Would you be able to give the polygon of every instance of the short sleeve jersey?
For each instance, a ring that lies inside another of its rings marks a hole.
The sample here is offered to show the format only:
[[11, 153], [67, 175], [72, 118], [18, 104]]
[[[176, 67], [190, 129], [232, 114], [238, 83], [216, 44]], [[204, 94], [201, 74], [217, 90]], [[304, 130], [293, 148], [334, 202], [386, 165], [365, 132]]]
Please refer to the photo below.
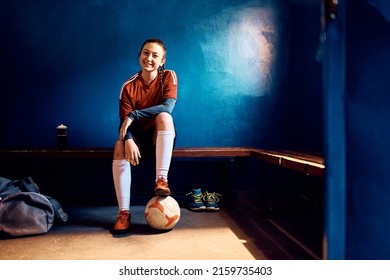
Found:
[[[161, 104], [162, 104], [164, 99], [169, 98], [177, 99], [177, 85], [178, 85], [176, 73], [171, 70], [164, 70], [162, 80], [160, 74], [149, 84], [145, 83], [141, 76], [141, 72], [137, 73], [127, 80], [122, 86], [119, 99], [119, 115], [122, 120], [134, 110], [137, 110], [147, 108]], [[163, 92], [161, 92], [161, 84], [163, 87]]]

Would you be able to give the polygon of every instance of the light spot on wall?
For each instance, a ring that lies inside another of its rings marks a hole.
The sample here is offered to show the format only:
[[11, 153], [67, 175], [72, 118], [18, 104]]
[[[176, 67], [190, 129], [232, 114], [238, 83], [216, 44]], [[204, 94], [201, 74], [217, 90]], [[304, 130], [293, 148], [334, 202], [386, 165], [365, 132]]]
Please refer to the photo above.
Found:
[[270, 69], [275, 55], [276, 30], [274, 22], [274, 14], [271, 9], [267, 9], [263, 7], [246, 7], [239, 10], [235, 8], [228, 8], [224, 9], [218, 14], [210, 18], [204, 19], [200, 22], [195, 30], [199, 32], [203, 32], [204, 36], [198, 36], [203, 39], [200, 42], [200, 46], [205, 58], [205, 68], [215, 78], [219, 79], [218, 84], [225, 87], [224, 94], [241, 94], [253, 96], [262, 96], [271, 92], [272, 78]]

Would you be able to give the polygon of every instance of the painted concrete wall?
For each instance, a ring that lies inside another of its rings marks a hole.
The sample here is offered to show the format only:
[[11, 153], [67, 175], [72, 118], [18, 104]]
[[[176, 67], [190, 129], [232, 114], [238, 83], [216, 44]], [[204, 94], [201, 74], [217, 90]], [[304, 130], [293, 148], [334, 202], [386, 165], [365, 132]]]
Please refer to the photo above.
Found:
[[388, 8], [378, 10], [367, 1], [359, 1], [349, 4], [347, 12], [348, 19], [347, 24], [347, 69], [346, 82], [347, 86], [346, 103], [347, 113], [346, 117], [347, 127], [346, 133], [347, 145], [347, 213], [348, 217], [347, 226], [347, 259], [389, 259], [390, 234], [390, 192], [388, 183], [390, 179], [388, 159], [390, 155], [389, 145], [390, 141], [389, 117], [390, 101], [389, 91], [390, 87], [388, 76], [390, 69], [390, 21], [380, 11], [390, 11], [390, 4], [386, 1], [373, 1], [383, 3], [383, 6]]
[[[3, 4], [1, 12], [2, 37], [2, 73], [0, 84], [2, 109], [0, 113], [0, 148], [55, 147], [55, 127], [62, 123], [68, 126], [68, 142], [70, 147], [111, 147], [117, 137], [119, 91], [123, 82], [139, 69], [137, 54], [144, 40], [150, 37], [160, 37], [165, 41], [168, 50], [166, 67], [176, 71], [179, 79], [179, 95], [174, 114], [178, 132], [177, 146], [238, 146], [277, 147], [303, 146], [312, 150], [322, 150], [319, 106], [310, 97], [305, 106], [296, 106], [317, 90], [306, 81], [314, 81], [320, 77], [320, 72], [310, 71], [315, 57], [305, 53], [314, 53], [313, 44], [317, 38], [317, 17], [310, 16], [313, 4], [300, 1], [243, 1], [239, 0], [191, 1], [129, 1], [121, 0], [107, 1], [99, 0], [77, 1], [27, 1], [14, 0]], [[293, 34], [301, 34], [300, 28], [308, 23], [315, 28], [304, 38]], [[307, 117], [314, 109], [316, 126], [307, 126]], [[297, 7], [308, 7], [303, 22]], [[296, 79], [299, 75], [310, 75], [315, 78]], [[295, 82], [290, 89], [290, 71]]]
[[390, 100], [389, 96], [390, 86], [388, 76], [390, 64], [390, 55], [388, 51], [390, 46], [390, 5], [388, 1], [376, 0], [340, 0], [340, 14], [334, 21], [330, 21], [327, 31], [327, 46], [328, 54], [326, 62], [326, 96], [325, 100], [326, 114], [326, 145], [325, 150], [327, 170], [325, 196], [327, 255], [328, 259], [389, 259], [390, 233], [390, 211], [389, 168], [388, 159], [390, 155], [389, 143], [390, 139], [389, 116]]

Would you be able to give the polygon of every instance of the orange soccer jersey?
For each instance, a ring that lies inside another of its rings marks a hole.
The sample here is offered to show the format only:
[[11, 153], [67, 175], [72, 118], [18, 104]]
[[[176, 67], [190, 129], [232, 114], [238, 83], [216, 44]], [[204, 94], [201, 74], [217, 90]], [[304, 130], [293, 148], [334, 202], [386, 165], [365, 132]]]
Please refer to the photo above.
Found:
[[[137, 73], [127, 80], [122, 86], [119, 99], [119, 115], [122, 120], [134, 110], [144, 109], [147, 108], [162, 104], [164, 99], [169, 98], [177, 99], [177, 80], [176, 73], [171, 70], [164, 70], [162, 82], [159, 75], [149, 84], [145, 83], [141, 76], [141, 72]], [[161, 82], [163, 87], [163, 92], [161, 92]]]

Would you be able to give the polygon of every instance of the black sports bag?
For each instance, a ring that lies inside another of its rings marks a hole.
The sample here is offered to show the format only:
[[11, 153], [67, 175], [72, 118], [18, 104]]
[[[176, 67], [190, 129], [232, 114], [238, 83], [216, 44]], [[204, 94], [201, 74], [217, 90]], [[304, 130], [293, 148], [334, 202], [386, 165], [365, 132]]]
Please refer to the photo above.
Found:
[[0, 235], [7, 237], [15, 237], [42, 234], [48, 232], [56, 221], [61, 222], [67, 222], [68, 216], [64, 211], [61, 205], [56, 199], [40, 193], [39, 188], [32, 178], [28, 177], [18, 180], [11, 180], [6, 178], [0, 177]]

